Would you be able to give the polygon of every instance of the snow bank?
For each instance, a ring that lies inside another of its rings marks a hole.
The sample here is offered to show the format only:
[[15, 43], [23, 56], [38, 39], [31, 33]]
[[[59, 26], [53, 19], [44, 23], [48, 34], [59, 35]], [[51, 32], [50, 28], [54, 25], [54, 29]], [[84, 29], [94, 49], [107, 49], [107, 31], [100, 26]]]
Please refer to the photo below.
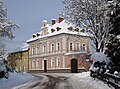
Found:
[[74, 74], [72, 77], [73, 80], [77, 82], [80, 88], [81, 89], [111, 89], [108, 85], [101, 81], [97, 79], [95, 79], [95, 80], [90, 77], [90, 72], [84, 72], [82, 73]]
[[0, 89], [12, 89], [14, 87], [28, 82], [36, 80], [37, 78], [27, 73], [9, 73], [9, 79], [1, 78], [0, 81]]

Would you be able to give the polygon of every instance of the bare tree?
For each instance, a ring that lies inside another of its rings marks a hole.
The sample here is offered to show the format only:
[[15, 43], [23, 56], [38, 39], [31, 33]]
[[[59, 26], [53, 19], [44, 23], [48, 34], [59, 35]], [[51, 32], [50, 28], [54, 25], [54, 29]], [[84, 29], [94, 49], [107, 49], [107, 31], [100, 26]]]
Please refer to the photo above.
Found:
[[71, 22], [86, 29], [86, 31], [90, 33], [91, 34], [89, 34], [94, 44], [94, 46], [96, 50], [96, 52], [101, 52], [99, 51], [103, 52], [105, 45], [106, 42], [108, 38], [108, 34], [109, 30], [110, 27], [108, 23], [109, 23], [109, 19], [107, 15], [109, 13], [110, 13], [108, 6], [110, 4], [106, 1], [108, 0], [63, 0], [63, 5], [64, 3], [65, 7], [62, 13], [63, 18], [64, 17]]

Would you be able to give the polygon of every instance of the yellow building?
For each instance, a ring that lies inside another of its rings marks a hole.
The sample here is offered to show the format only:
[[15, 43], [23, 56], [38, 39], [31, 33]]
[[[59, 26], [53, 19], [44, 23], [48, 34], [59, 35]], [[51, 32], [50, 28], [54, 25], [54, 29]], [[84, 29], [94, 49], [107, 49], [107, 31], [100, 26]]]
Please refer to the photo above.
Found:
[[28, 54], [29, 56], [29, 51], [27, 50], [23, 50], [25, 51], [21, 51], [10, 53], [10, 55], [8, 57], [8, 63], [10, 67], [14, 70], [18, 71], [19, 72], [29, 72], [29, 62], [28, 64], [29, 60], [28, 62], [29, 58]]

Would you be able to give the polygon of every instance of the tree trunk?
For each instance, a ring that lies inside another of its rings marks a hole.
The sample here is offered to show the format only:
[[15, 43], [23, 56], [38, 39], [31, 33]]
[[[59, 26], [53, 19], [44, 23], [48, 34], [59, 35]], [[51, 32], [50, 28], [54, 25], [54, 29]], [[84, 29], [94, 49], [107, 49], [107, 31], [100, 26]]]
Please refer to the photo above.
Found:
[[96, 51], [96, 52], [100, 52], [100, 49], [98, 47], [98, 43], [97, 39], [95, 39]]

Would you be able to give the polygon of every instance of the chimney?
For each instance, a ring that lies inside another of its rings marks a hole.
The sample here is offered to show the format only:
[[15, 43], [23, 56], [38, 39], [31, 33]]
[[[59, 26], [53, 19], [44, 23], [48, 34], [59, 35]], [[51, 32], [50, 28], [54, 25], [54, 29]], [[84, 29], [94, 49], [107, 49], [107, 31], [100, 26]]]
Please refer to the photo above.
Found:
[[54, 19], [52, 19], [52, 24], [53, 26], [56, 22], [56, 20]]
[[63, 17], [59, 17], [59, 23], [63, 21], [65, 19]]

